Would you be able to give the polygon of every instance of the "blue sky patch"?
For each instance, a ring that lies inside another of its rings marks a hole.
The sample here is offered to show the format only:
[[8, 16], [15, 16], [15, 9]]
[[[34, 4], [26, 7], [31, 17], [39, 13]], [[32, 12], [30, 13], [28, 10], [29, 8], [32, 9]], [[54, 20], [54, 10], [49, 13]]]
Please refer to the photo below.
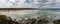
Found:
[[25, 2], [29, 4], [30, 3], [34, 1], [35, 0], [26, 0]]

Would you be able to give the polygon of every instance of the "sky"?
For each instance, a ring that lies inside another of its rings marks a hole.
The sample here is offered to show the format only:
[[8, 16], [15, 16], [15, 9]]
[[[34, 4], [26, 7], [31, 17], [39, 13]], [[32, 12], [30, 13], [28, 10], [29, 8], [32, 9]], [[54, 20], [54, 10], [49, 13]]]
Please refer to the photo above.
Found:
[[10, 8], [31, 8], [29, 7], [33, 8], [36, 8], [36, 4], [38, 3], [37, 0], [32, 1], [34, 0], [0, 0], [0, 7], [3, 8], [7, 8], [5, 7]]
[[[60, 0], [0, 0], [0, 8], [60, 8]], [[39, 1], [40, 1], [40, 2], [39, 3]]]

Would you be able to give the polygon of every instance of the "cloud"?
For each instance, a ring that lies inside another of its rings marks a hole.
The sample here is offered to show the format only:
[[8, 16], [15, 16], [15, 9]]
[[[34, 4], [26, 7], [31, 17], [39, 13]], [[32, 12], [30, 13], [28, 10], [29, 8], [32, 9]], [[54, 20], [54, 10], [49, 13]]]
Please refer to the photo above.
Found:
[[[0, 8], [60, 8], [60, 0], [34, 0], [33, 2], [31, 0], [30, 1], [26, 1], [26, 0], [0, 0]], [[38, 1], [40, 1], [39, 3]], [[28, 2], [26, 3], [26, 2]], [[25, 2], [26, 1], [26, 2]], [[29, 2], [29, 3], [28, 3]]]

